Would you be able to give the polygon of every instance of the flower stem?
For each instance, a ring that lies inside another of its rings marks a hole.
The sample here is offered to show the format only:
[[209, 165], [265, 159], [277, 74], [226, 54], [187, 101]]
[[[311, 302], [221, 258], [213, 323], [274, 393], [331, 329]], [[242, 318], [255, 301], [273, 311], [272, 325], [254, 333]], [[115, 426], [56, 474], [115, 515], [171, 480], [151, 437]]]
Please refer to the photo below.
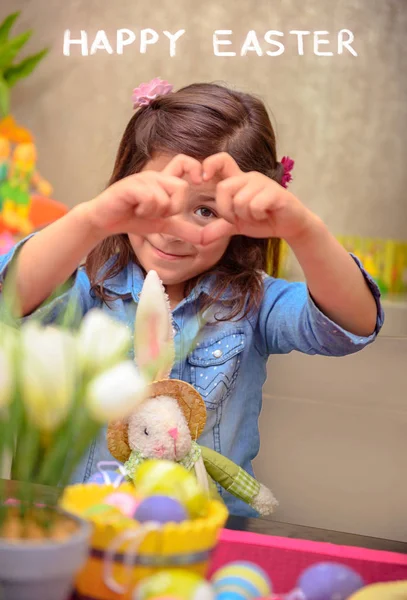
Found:
[[[5, 411], [0, 410], [0, 466], [5, 464], [5, 459], [7, 455], [6, 451], [6, 447], [5, 440], [6, 430]], [[6, 517], [7, 507], [5, 504], [6, 499], [6, 481], [0, 477], [0, 535]]]
[[55, 444], [51, 445], [49, 450], [46, 454], [37, 478], [38, 484], [49, 485], [57, 485], [65, 459], [70, 450], [72, 443], [72, 437], [68, 433], [70, 432], [63, 428], [59, 433], [59, 435], [56, 440]]
[[20, 396], [17, 396], [15, 400], [11, 418], [10, 428], [11, 438], [8, 442], [12, 449], [12, 479], [21, 480], [22, 464], [25, 458], [23, 452], [27, 425], [24, 412], [24, 408]]
[[63, 487], [68, 484], [78, 463], [100, 431], [101, 427], [100, 423], [97, 423], [89, 419], [86, 419], [81, 429], [75, 446], [72, 450], [65, 465], [63, 477], [61, 483]]

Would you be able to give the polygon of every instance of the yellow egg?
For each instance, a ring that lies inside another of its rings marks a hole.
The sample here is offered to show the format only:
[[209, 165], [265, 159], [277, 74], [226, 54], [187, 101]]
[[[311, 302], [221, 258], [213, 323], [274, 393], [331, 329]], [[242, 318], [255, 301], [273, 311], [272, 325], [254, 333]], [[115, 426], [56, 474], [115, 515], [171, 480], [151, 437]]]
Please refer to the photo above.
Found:
[[205, 492], [199, 484], [194, 474], [190, 472], [182, 466], [174, 462], [163, 460], [147, 460], [137, 468], [133, 481], [137, 490], [141, 495], [146, 497], [157, 494], [170, 496], [176, 498], [187, 510], [191, 518], [198, 518], [206, 515], [208, 504], [208, 498]]
[[211, 585], [198, 575], [188, 571], [179, 569], [181, 570], [164, 570], [146, 579], [136, 588], [133, 600], [151, 600], [166, 597], [175, 597], [181, 600], [214, 600], [215, 596], [213, 591]]
[[405, 582], [396, 582], [376, 584], [370, 585], [360, 590], [348, 600], [407, 600], [407, 581]]

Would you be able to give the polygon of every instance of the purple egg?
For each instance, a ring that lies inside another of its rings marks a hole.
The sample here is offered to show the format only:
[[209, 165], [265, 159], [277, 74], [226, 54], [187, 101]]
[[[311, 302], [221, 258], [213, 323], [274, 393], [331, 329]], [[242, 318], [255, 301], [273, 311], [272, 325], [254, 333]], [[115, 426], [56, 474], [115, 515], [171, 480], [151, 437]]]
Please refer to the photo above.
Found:
[[366, 585], [360, 575], [350, 568], [346, 566], [336, 563], [319, 563], [310, 567], [303, 572], [298, 581], [297, 586], [302, 592], [306, 600], [346, 600], [353, 594]]
[[188, 519], [187, 510], [176, 500], [167, 496], [159, 495], [146, 498], [142, 501], [137, 508], [134, 514], [134, 518], [141, 523], [150, 522], [157, 522], [162, 524], [171, 522], [180, 523]]
[[120, 472], [109, 470], [105, 470], [94, 473], [89, 479], [88, 483], [103, 485], [112, 485], [117, 486], [123, 482], [124, 476]]

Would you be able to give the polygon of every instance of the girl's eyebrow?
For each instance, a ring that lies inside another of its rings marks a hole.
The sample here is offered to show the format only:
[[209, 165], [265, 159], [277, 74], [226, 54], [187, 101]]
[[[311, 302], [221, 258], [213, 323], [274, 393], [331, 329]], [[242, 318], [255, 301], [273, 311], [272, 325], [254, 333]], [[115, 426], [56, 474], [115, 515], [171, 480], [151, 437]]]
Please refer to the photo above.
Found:
[[198, 199], [202, 201], [202, 200], [208, 202], [215, 202], [216, 200], [216, 198], [212, 196], [205, 194], [199, 194]]

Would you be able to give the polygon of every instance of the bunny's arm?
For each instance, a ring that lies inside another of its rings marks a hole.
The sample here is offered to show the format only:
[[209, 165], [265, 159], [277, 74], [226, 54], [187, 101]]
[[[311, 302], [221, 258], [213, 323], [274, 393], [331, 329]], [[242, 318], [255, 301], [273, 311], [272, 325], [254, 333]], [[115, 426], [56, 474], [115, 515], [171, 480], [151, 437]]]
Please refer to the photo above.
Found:
[[264, 516], [272, 513], [277, 503], [271, 491], [261, 484], [243, 469], [227, 458], [212, 450], [206, 447], [201, 447], [203, 460], [208, 474], [227, 491], [236, 497], [242, 500], [254, 508], [260, 515]]

